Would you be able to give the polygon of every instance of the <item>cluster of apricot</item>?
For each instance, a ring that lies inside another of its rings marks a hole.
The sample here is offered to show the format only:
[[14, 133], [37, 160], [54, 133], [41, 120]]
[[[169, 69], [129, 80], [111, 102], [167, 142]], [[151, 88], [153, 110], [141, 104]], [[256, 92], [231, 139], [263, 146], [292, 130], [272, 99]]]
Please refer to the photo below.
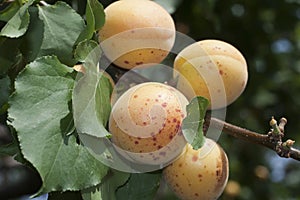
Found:
[[[228, 179], [228, 159], [224, 151], [214, 140], [206, 138], [203, 146], [199, 149], [194, 149], [186, 140], [181, 130], [183, 120], [186, 116], [186, 106], [193, 97], [200, 96], [207, 98], [210, 102], [209, 109], [218, 109], [226, 107], [238, 98], [245, 88], [248, 76], [246, 62], [243, 56], [235, 47], [228, 43], [218, 40], [210, 39], [196, 42], [184, 48], [176, 57], [173, 65], [174, 77], [177, 81], [176, 87], [156, 82], [147, 82], [133, 86], [119, 97], [113, 104], [109, 125], [113, 143], [126, 158], [140, 163], [164, 165], [163, 171], [164, 179], [177, 196], [182, 199], [216, 199], [222, 194]], [[120, 0], [111, 4], [105, 9], [106, 19], [105, 25], [99, 31], [99, 39], [101, 48], [108, 59], [119, 67], [130, 70], [136, 67], [150, 67], [164, 60], [174, 45], [176, 34], [175, 24], [170, 14], [161, 6], [151, 0]]]

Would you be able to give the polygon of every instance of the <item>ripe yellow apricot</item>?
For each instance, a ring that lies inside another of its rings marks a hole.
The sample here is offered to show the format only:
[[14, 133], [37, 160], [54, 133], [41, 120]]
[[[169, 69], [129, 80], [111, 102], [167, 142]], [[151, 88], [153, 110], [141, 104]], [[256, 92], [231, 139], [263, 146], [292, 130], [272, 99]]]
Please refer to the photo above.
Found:
[[172, 87], [161, 83], [153, 82], [147, 82], [135, 86], [126, 91], [115, 103], [113, 106], [109, 122], [109, 130], [112, 135], [112, 142], [125, 157], [141, 163], [158, 164], [164, 164], [177, 157], [182, 151], [186, 143], [185, 139], [181, 131], [181, 127], [182, 121], [186, 114], [186, 110], [185, 108], [188, 103], [187, 99], [179, 91]]
[[99, 31], [99, 37], [100, 45], [107, 58], [120, 67], [127, 69], [130, 69], [139, 65], [159, 63], [166, 57], [173, 46], [175, 39], [175, 34], [176, 34], [174, 22], [171, 16], [165, 9], [155, 2], [148, 0], [121, 0], [113, 3], [105, 8], [106, 20], [105, 24]]
[[225, 188], [226, 184], [228, 180], [229, 171], [228, 164], [228, 159], [223, 149], [214, 141], [210, 139], [206, 138], [204, 146], [197, 150], [194, 150], [190, 144], [187, 144], [185, 149], [183, 153], [179, 157], [179, 158], [165, 168], [163, 170], [163, 176], [165, 180], [168, 185], [172, 190], [180, 199], [187, 200], [215, 200], [221, 195]]
[[177, 73], [173, 73], [175, 77], [179, 72], [177, 87], [180, 91], [186, 95], [189, 100], [195, 96], [202, 96], [206, 98], [210, 101], [210, 109], [219, 109], [227, 106], [237, 99], [245, 89], [248, 78], [247, 63], [240, 51], [230, 44], [219, 40], [202, 40], [189, 45], [180, 52], [175, 59], [174, 64], [174, 68]]

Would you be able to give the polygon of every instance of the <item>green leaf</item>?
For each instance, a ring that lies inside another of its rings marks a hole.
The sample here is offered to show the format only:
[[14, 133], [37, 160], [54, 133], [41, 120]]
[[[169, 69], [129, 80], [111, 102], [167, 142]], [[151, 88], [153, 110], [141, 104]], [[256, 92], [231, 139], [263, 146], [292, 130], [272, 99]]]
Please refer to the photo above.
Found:
[[10, 78], [7, 76], [3, 77], [5, 78], [0, 79], [0, 108], [6, 103], [7, 103], [9, 95], [10, 95]]
[[39, 12], [39, 18], [43, 21], [44, 27], [43, 41], [42, 42], [40, 51], [38, 56], [52, 55], [56, 55], [64, 64], [71, 66], [75, 64], [76, 62], [73, 57], [73, 51], [75, 43], [79, 35], [85, 27], [84, 22], [80, 15], [75, 12], [69, 5], [63, 2], [58, 2], [54, 5], [50, 6], [38, 6]]
[[35, 60], [37, 57], [40, 51], [42, 43], [44, 39], [43, 37], [44, 31], [44, 26], [43, 22], [40, 18], [39, 20], [38, 14], [39, 10], [36, 6], [33, 6], [28, 8], [31, 17], [29, 26], [27, 31], [23, 37], [22, 38], [22, 43], [20, 47], [20, 49], [22, 53], [26, 59], [27, 62], [31, 62]]
[[[52, 56], [47, 56], [39, 59], [27, 65], [25, 69], [20, 73], [15, 82], [15, 92], [9, 101], [10, 107], [8, 111], [8, 115], [12, 126], [16, 129], [22, 152], [24, 156], [37, 170], [42, 178], [43, 184], [38, 194], [54, 191], [80, 190], [86, 188], [99, 184], [107, 172], [107, 167], [97, 160], [89, 153], [87, 149], [77, 143], [75, 135], [69, 135], [65, 134], [68, 130], [66, 129], [72, 122], [68, 115], [70, 115], [69, 102], [71, 100], [74, 81], [69, 74], [74, 70], [60, 63], [56, 57]], [[66, 119], [70, 120], [68, 123]]]
[[111, 169], [109, 173], [104, 177], [103, 182], [99, 185], [82, 191], [82, 196], [84, 200], [108, 200], [106, 199], [112, 200], [116, 200], [116, 196], [115, 195], [117, 190], [120, 186], [124, 185], [130, 176], [130, 174], [128, 173], [123, 172]]
[[[104, 25], [105, 21], [105, 14], [103, 6], [98, 0], [88, 0], [89, 10], [88, 12], [92, 13], [88, 15], [93, 16], [94, 26], [94, 30], [98, 30]], [[91, 20], [92, 22], [92, 19], [90, 19], [87, 18], [88, 23]]]
[[206, 98], [198, 96], [200, 97], [197, 97], [193, 98], [187, 107], [187, 116], [184, 118], [182, 127], [182, 131], [184, 135], [188, 142], [192, 145], [194, 149], [198, 149], [203, 146], [204, 140], [203, 127], [204, 119], [209, 102]]
[[86, 27], [81, 33], [76, 43], [78, 43], [82, 41], [91, 39], [95, 31], [100, 29], [104, 24], [105, 20], [105, 16], [104, 9], [101, 3], [97, 0], [87, 0], [86, 11], [86, 21], [87, 25]]
[[131, 174], [131, 175], [128, 181], [124, 186], [119, 188], [117, 191], [116, 196], [117, 196], [117, 200], [130, 199], [138, 199], [149, 200], [153, 200], [156, 194], [160, 184], [161, 177], [161, 173], [140, 173], [136, 174]]
[[108, 121], [111, 109], [110, 100], [110, 96], [112, 91], [112, 87], [110, 82], [108, 78], [103, 75], [103, 72], [98, 71], [96, 64], [93, 62], [89, 62], [84, 65], [87, 72], [82, 76], [79, 77], [75, 85], [73, 93], [73, 107], [75, 126], [78, 132], [98, 137], [105, 137], [111, 134], [105, 129], [105, 127]]
[[[98, 43], [92, 40], [85, 40], [81, 42], [77, 45], [77, 46], [74, 53], [74, 56], [76, 60], [81, 62], [85, 62], [91, 52], [95, 50], [98, 46]], [[100, 55], [100, 52], [99, 53]]]
[[34, 0], [30, 0], [22, 6], [15, 14], [7, 23], [2, 29], [0, 33], [0, 36], [4, 36], [12, 38], [16, 38], [21, 36], [24, 35], [28, 27], [30, 19], [30, 16], [28, 10], [29, 6], [33, 4], [34, 2]]
[[7, 7], [0, 11], [0, 21], [3, 21], [8, 22], [16, 13], [22, 5], [22, 4], [21, 0], [16, 0], [8, 3], [10, 4]]

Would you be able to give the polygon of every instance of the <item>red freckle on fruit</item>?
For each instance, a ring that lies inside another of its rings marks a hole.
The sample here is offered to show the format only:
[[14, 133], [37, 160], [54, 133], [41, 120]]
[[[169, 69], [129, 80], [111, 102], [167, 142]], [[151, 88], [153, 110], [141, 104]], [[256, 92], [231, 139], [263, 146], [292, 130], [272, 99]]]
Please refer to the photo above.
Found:
[[194, 195], [198, 197], [200, 195], [198, 193], [194, 193], [196, 194]]
[[176, 183], [175, 186], [178, 187], [180, 186]]
[[142, 62], [136, 62], [136, 65], [142, 65], [144, 63]]
[[153, 142], [153, 146], [156, 146], [158, 144], [154, 143]]
[[134, 98], [137, 98], [138, 96], [139, 95], [134, 95]]
[[158, 139], [155, 137], [153, 137], [152, 140], [155, 141]]
[[155, 102], [158, 102], [160, 100], [156, 99], [155, 98]]
[[184, 114], [181, 114], [181, 117], [184, 118], [185, 117]]
[[182, 163], [181, 163], [177, 166], [182, 167]]
[[159, 94], [158, 97], [161, 98], [163, 96]]
[[157, 148], [158, 150], [162, 148], [164, 146], [159, 145]]
[[192, 161], [195, 162], [198, 160], [198, 156], [194, 155], [192, 158]]
[[159, 160], [159, 157], [156, 157], [153, 159], [154, 161]]
[[137, 141], [133, 142], [136, 144], [139, 144], [139, 142]]
[[223, 75], [223, 71], [221, 70], [219, 70], [219, 74], [222, 75]]
[[202, 175], [200, 174], [197, 175], [199, 176], [197, 177], [202, 178]]
[[166, 155], [166, 152], [160, 152], [159, 155], [164, 156]]
[[167, 107], [167, 102], [165, 102], [161, 104], [163, 108], [164, 107]]
[[169, 138], [171, 141], [173, 139], [173, 135], [170, 135]]
[[221, 170], [219, 169], [220, 170], [216, 170], [216, 176], [219, 177], [221, 173]]
[[155, 52], [153, 51], [149, 52], [152, 54]]
[[146, 124], [147, 126], [147, 122], [143, 122], [144, 127]]
[[125, 64], [129, 64], [129, 61], [125, 60], [124, 62]]
[[141, 137], [137, 137], [138, 140], [141, 140]]
[[176, 117], [175, 119], [174, 117], [173, 122], [176, 123], [177, 121]]
[[151, 100], [148, 98], [145, 100], [149, 102]]
[[175, 109], [176, 112], [181, 112], [181, 110], [179, 109]]

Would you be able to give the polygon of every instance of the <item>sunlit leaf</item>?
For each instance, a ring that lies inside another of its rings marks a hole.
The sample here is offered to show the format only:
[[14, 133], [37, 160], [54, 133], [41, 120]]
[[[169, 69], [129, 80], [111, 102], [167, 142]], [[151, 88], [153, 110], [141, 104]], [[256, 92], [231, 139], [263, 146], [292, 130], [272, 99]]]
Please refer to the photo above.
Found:
[[[95, 49], [98, 45], [98, 43], [92, 40], [85, 40], [81, 42], [76, 46], [76, 48], [74, 54], [74, 56], [76, 60], [81, 62], [85, 62], [87, 57], [88, 57], [91, 52], [95, 50]], [[99, 53], [100, 55], [100, 52]]]
[[111, 134], [105, 129], [105, 127], [109, 117], [111, 108], [110, 101], [110, 96], [112, 89], [112, 87], [108, 79], [104, 76], [102, 72], [96, 71], [97, 67], [94, 63], [93, 65], [85, 65], [87, 69], [85, 74], [76, 82], [73, 94], [73, 105], [75, 125], [78, 132], [99, 137], [105, 137]]
[[68, 117], [70, 113], [69, 103], [71, 99], [74, 81], [69, 75], [73, 70], [65, 65], [61, 64], [57, 57], [43, 57], [27, 65], [27, 66], [17, 78], [15, 85], [16, 91], [9, 101], [10, 107], [8, 111], [11, 124], [16, 130], [24, 158], [28, 160], [37, 170], [42, 178], [43, 184], [38, 193], [47, 193], [53, 191], [57, 191], [78, 190], [99, 184], [107, 172], [107, 167], [97, 160], [82, 146], [77, 143], [76, 137], [72, 134], [64, 134], [69, 130], [67, 125], [72, 123], [72, 118]]
[[187, 107], [187, 116], [184, 118], [182, 127], [182, 131], [188, 142], [192, 145], [194, 149], [198, 149], [203, 146], [204, 140], [203, 127], [204, 119], [209, 102], [206, 98], [200, 97], [196, 97], [191, 100], [191, 101]]
[[76, 61], [74, 60], [73, 55], [73, 49], [76, 41], [78, 37], [84, 28], [85, 27], [84, 22], [80, 15], [75, 12], [68, 4], [59, 1], [55, 5], [47, 6], [38, 6], [39, 12], [39, 18], [43, 21], [44, 27], [43, 42], [42, 42], [40, 51], [38, 55], [40, 56], [49, 55], [55, 55], [65, 64], [70, 65], [74, 65]]
[[86, 21], [87, 25], [86, 27], [81, 33], [77, 41], [77, 43], [78, 43], [84, 40], [88, 40], [91, 39], [95, 31], [99, 30], [104, 24], [105, 20], [105, 16], [104, 9], [101, 3], [97, 0], [87, 0], [86, 11]]
[[4, 36], [12, 38], [16, 38], [21, 36], [24, 35], [28, 27], [30, 19], [30, 15], [29, 14], [28, 9], [31, 4], [33, 4], [34, 0], [30, 0], [22, 6], [15, 14], [7, 23], [2, 29], [0, 33], [0, 36]]

